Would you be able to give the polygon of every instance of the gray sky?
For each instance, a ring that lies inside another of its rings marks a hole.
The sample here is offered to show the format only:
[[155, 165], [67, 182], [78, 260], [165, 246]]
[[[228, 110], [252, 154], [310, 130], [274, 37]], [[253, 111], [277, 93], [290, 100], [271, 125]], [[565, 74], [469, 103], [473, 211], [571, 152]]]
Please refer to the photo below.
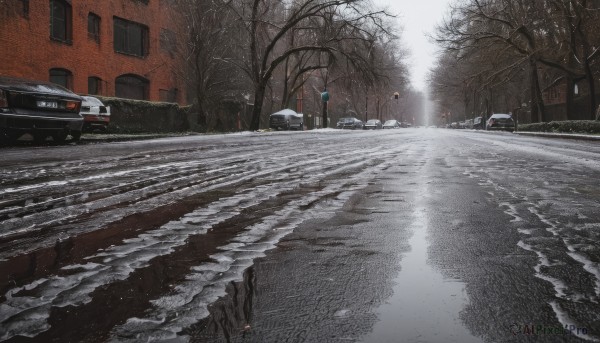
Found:
[[432, 33], [436, 24], [440, 23], [448, 11], [450, 0], [374, 0], [376, 4], [383, 6], [387, 6], [390, 11], [398, 16], [398, 19], [404, 28], [402, 40], [410, 52], [409, 64], [411, 76], [411, 82], [414, 88], [424, 91], [428, 70], [434, 65], [436, 46], [428, 41], [426, 34]]

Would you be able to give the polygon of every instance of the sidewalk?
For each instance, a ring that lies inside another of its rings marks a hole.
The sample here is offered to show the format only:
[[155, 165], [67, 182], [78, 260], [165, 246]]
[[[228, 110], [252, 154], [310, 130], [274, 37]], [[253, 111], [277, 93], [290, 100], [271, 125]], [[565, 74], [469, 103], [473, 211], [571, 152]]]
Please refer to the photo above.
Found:
[[580, 134], [557, 133], [543, 132], [514, 132], [515, 134], [527, 136], [532, 136], [552, 138], [573, 139], [583, 140], [596, 141], [600, 141], [600, 135]]

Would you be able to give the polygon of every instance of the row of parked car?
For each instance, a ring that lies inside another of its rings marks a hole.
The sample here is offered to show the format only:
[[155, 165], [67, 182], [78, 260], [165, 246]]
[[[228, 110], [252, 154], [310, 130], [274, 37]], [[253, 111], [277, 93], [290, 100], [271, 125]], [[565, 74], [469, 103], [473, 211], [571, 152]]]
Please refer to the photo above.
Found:
[[0, 143], [15, 141], [26, 134], [30, 134], [36, 142], [45, 142], [50, 136], [56, 143], [62, 143], [70, 136], [72, 141], [79, 141], [82, 132], [91, 132], [97, 130], [106, 130], [110, 120], [110, 107], [105, 106], [99, 99], [89, 96], [80, 96], [57, 84], [42, 81], [0, 76]]
[[359, 129], [370, 129], [374, 130], [379, 129], [394, 129], [404, 127], [409, 127], [411, 124], [401, 122], [396, 120], [388, 120], [383, 123], [377, 119], [366, 120], [368, 121], [365, 123], [357, 118], [351, 117], [345, 117], [347, 118], [342, 118], [336, 123], [336, 128], [341, 129], [350, 129], [354, 130]]
[[483, 117], [478, 117], [469, 120], [457, 122], [453, 122], [447, 125], [448, 128], [456, 129], [497, 130], [501, 130], [513, 132], [517, 128], [514, 120], [510, 114], [506, 114], [496, 113], [491, 116], [486, 122]]

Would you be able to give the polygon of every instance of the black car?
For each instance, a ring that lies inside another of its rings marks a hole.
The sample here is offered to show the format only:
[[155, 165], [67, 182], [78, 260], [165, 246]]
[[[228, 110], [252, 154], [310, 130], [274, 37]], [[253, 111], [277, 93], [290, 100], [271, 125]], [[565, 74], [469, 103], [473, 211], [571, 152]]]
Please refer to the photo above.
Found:
[[341, 118], [337, 123], [336, 128], [341, 129], [353, 129], [351, 130], [358, 129], [363, 129], [363, 125], [364, 126], [362, 121], [353, 117], [348, 117], [346, 118]]
[[477, 117], [473, 119], [473, 129], [480, 130], [484, 129], [484, 125], [485, 123], [482, 117]]
[[0, 141], [11, 142], [16, 140], [26, 133], [31, 134], [36, 142], [43, 142], [48, 137], [52, 137], [55, 142], [64, 142], [69, 134], [74, 141], [80, 140], [83, 122], [83, 118], [80, 114], [82, 98], [74, 93], [56, 84], [47, 82], [0, 76]]
[[486, 130], [503, 130], [511, 132], [515, 130], [515, 123], [511, 115], [507, 114], [501, 114], [494, 114], [487, 120]]
[[293, 130], [291, 129], [299, 130], [303, 130], [304, 127], [303, 122], [303, 114], [296, 112], [290, 109], [285, 109], [272, 114], [271, 113], [269, 120], [269, 128], [277, 130]]
[[366, 130], [371, 129], [375, 130], [378, 129], [382, 129], [382, 123], [380, 120], [374, 119], [370, 119], [372, 120], [369, 120], [365, 123], [363, 128]]

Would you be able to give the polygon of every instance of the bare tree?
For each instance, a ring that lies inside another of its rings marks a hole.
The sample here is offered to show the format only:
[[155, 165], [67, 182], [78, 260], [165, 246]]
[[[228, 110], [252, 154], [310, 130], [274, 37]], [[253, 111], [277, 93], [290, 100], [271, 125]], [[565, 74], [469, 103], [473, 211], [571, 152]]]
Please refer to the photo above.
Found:
[[[239, 20], [243, 21], [247, 31], [248, 45], [247, 53], [241, 61], [232, 61], [244, 70], [252, 81], [254, 92], [254, 104], [250, 129], [258, 130], [266, 91], [276, 70], [292, 58], [296, 58], [295, 62], [301, 62], [300, 55], [305, 63], [296, 63], [296, 79], [300, 81], [300, 76], [313, 70], [325, 68], [331, 65], [331, 61], [337, 60], [342, 56], [355, 69], [367, 69], [368, 62], [361, 51], [348, 50], [344, 42], [361, 42], [367, 44], [373, 41], [373, 35], [368, 29], [375, 27], [382, 28], [382, 18], [386, 15], [385, 11], [371, 10], [363, 0], [305, 0], [286, 3], [266, 0], [257, 0], [245, 1], [230, 1], [230, 8], [236, 12]], [[297, 35], [310, 35], [316, 40], [295, 39], [291, 45], [289, 39]], [[294, 88], [300, 84], [296, 80], [290, 87]]]
[[[532, 114], [538, 120], [546, 120], [545, 109], [541, 93], [542, 83], [551, 84], [553, 80], [548, 81], [543, 79], [554, 74], [547, 72], [540, 76], [541, 68], [559, 71], [571, 79], [587, 79], [590, 92], [590, 109], [596, 108], [595, 92], [594, 64], [599, 54], [596, 30], [598, 10], [593, 7], [594, 1], [547, 0], [539, 1], [513, 0], [469, 0], [458, 3], [453, 9], [451, 17], [438, 29], [437, 41], [448, 51], [457, 51], [456, 58], [465, 64], [473, 61], [468, 57], [477, 54], [495, 57], [484, 62], [487, 70], [483, 73], [473, 72], [464, 79], [481, 80], [483, 75], [483, 84], [478, 85], [479, 91], [502, 82], [512, 85], [524, 71], [528, 72], [529, 93], [531, 98]], [[475, 64], [470, 64], [470, 68], [479, 69]], [[568, 91], [572, 93], [572, 87], [568, 87]]]
[[240, 43], [243, 38], [235, 24], [235, 16], [228, 6], [220, 2], [200, 0], [177, 0], [173, 2], [176, 17], [173, 21], [179, 24], [177, 35], [170, 40], [181, 39], [171, 45], [183, 67], [180, 71], [180, 76], [186, 80], [193, 105], [197, 115], [197, 122], [200, 130], [211, 130], [211, 126], [220, 126], [219, 109], [225, 101], [241, 101], [242, 94], [250, 92], [246, 81], [243, 76], [238, 73], [235, 66], [227, 62], [228, 59], [237, 58], [242, 52]]

